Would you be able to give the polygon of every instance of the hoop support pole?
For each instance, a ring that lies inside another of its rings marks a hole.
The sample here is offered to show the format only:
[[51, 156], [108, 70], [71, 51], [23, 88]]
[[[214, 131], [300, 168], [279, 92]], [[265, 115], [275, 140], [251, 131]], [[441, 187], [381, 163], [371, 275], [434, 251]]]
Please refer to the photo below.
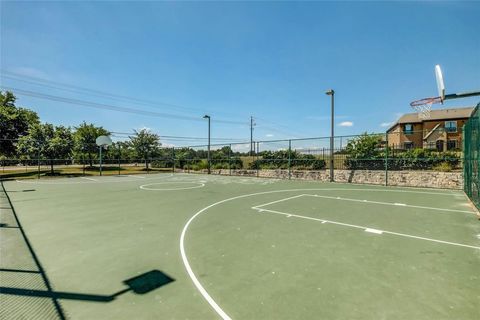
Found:
[[445, 99], [444, 100], [454, 99], [461, 98], [465, 98], [475, 96], [480, 96], [480, 91], [472, 91], [468, 92], [458, 93], [445, 95]]

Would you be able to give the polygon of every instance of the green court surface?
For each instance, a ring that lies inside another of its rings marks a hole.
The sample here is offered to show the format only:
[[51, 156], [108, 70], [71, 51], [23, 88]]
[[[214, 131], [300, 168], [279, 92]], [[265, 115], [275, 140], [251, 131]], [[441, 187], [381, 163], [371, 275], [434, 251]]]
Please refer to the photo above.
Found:
[[147, 175], [27, 180], [2, 182], [6, 191], [0, 198], [1, 206], [0, 319], [52, 319], [422, 319], [480, 319], [480, 223], [463, 192], [457, 191], [389, 187], [251, 178], [163, 173]]

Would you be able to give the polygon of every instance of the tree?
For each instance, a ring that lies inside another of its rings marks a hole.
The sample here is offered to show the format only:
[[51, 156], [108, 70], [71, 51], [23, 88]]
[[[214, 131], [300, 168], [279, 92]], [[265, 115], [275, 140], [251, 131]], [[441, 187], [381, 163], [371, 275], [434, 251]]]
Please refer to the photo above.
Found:
[[70, 157], [73, 149], [73, 137], [70, 129], [63, 126], [57, 126], [55, 127], [51, 124], [45, 123], [47, 124], [38, 124], [31, 127], [30, 128], [27, 135], [20, 138], [18, 145], [18, 147], [23, 153], [28, 154], [32, 159], [42, 158], [46, 158], [51, 167], [51, 174], [54, 175], [54, 162], [63, 162]]
[[6, 156], [15, 155], [17, 139], [27, 134], [30, 127], [39, 124], [39, 119], [37, 114], [33, 111], [23, 108], [15, 107], [16, 98], [12, 92], [7, 91], [5, 92], [0, 92], [0, 153]]
[[98, 150], [98, 146], [96, 144], [96, 138], [102, 135], [108, 135], [111, 133], [102, 127], [97, 127], [92, 124], [87, 124], [85, 121], [77, 127], [75, 127], [75, 131], [73, 135], [74, 139], [74, 148], [75, 152], [83, 156], [87, 155], [90, 167], [94, 166], [93, 165], [93, 156], [97, 154]]
[[159, 136], [157, 134], [149, 132], [146, 128], [139, 131], [135, 131], [135, 135], [129, 137], [132, 146], [137, 156], [138, 156], [144, 159], [146, 168], [148, 171], [148, 163], [147, 159], [153, 155], [159, 152], [159, 149], [161, 145]]
[[367, 169], [376, 170], [384, 168], [385, 163], [382, 155], [381, 144], [382, 136], [377, 134], [369, 134], [365, 133], [349, 141], [345, 149], [347, 156], [344, 163], [348, 169]]
[[370, 159], [377, 158], [380, 154], [380, 149], [379, 149], [382, 137], [379, 135], [371, 135], [365, 133], [349, 141], [345, 149], [345, 151], [348, 155], [349, 158], [362, 159]]

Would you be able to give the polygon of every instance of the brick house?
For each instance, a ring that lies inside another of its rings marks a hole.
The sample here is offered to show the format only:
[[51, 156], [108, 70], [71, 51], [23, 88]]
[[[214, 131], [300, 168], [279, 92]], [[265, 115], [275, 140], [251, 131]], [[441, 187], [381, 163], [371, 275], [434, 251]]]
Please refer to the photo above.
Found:
[[396, 123], [387, 130], [388, 141], [388, 145], [396, 149], [426, 148], [441, 151], [454, 150], [462, 148], [462, 129], [464, 124], [468, 119], [474, 109], [473, 107], [465, 107], [463, 108], [437, 109], [431, 111], [431, 115], [429, 119], [423, 119], [418, 116], [418, 113], [413, 113], [405, 114], [398, 119]]

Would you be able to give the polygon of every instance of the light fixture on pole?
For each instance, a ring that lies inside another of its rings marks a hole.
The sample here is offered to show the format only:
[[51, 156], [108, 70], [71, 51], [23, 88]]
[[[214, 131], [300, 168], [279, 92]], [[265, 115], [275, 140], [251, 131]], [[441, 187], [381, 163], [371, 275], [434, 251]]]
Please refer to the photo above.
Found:
[[330, 146], [330, 182], [334, 182], [334, 98], [335, 90], [331, 89], [327, 91], [326, 90], [325, 94], [331, 96], [331, 127]]
[[207, 166], [208, 174], [212, 173], [211, 172], [211, 168], [210, 161], [211, 163], [210, 156], [210, 137], [211, 127], [210, 122], [211, 124], [211, 119], [209, 115], [204, 115], [203, 117], [204, 119], [208, 119], [208, 143], [207, 160]]

